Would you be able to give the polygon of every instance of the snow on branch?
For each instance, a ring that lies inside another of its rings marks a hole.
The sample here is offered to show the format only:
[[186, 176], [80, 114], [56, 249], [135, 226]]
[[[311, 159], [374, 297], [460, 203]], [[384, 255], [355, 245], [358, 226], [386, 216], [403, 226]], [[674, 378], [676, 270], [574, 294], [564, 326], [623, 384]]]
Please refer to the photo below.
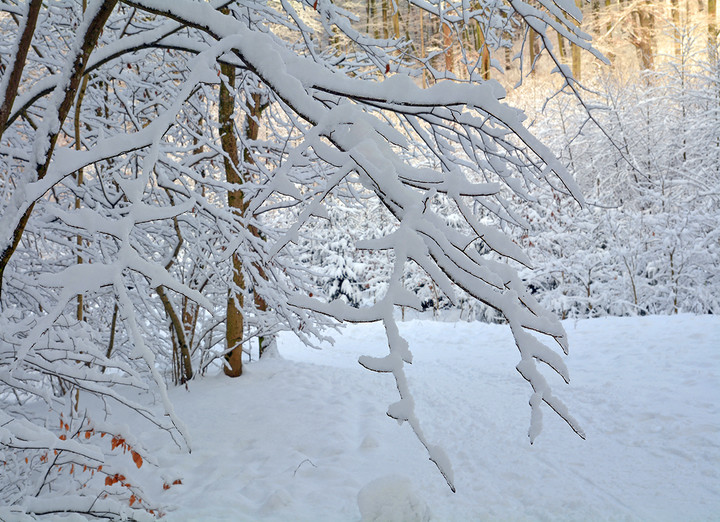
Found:
[[[189, 433], [168, 399], [166, 378], [185, 383], [252, 337], [262, 338], [290, 328], [309, 344], [329, 323], [382, 321], [387, 335], [388, 356], [358, 361], [369, 370], [393, 374], [401, 400], [389, 406], [387, 415], [410, 426], [454, 492], [453, 473], [447, 454], [424, 437], [404, 370], [413, 357], [395, 322], [396, 308], [422, 309], [423, 301], [404, 281], [408, 267], [421, 270], [452, 304], [467, 295], [496, 311], [508, 321], [522, 358], [517, 369], [532, 387], [530, 440], [540, 432], [542, 404], [550, 407], [582, 437], [582, 430], [561, 401], [553, 395], [540, 369], [549, 369], [569, 381], [563, 357], [529, 332], [558, 343], [566, 354], [568, 343], [561, 324], [529, 294], [512, 265], [532, 266], [530, 258], [500, 228], [526, 225], [515, 203], [533, 201], [531, 189], [553, 173], [581, 205], [581, 190], [563, 164], [523, 125], [524, 115], [504, 102], [505, 92], [496, 81], [438, 82], [425, 89], [411, 75], [410, 43], [402, 38], [373, 38], [358, 31], [347, 12], [330, 2], [263, 2], [128, 0], [116, 7], [114, 2], [92, 2], [83, 15], [63, 10], [62, 25], [41, 20], [43, 62], [33, 64], [3, 123], [0, 158], [8, 178], [0, 180], [0, 249], [3, 253], [0, 282], [7, 281], [0, 298], [0, 400], [41, 400], [55, 409], [78, 412], [84, 400], [118, 403], [168, 433], [177, 445], [190, 448]], [[315, 297], [313, 279], [322, 268], [295, 257], [296, 249], [317, 221], [331, 220], [334, 201], [363, 205], [371, 200], [388, 219], [388, 226], [355, 245], [366, 256], [387, 255], [385, 291], [368, 307]], [[478, 22], [488, 10], [514, 11], [540, 34], [549, 26], [586, 48], [586, 37], [571, 21], [579, 19], [573, 2], [542, 0], [534, 6], [524, 2], [436, 2], [412, 0], [446, 24]], [[0, 423], [0, 445], [19, 447], [22, 414]], [[243, 317], [236, 340], [224, 339], [232, 305]], [[125, 391], [150, 391], [160, 400], [158, 410], [141, 404]], [[331, 33], [350, 42], [352, 52], [340, 53], [322, 42]], [[227, 119], [218, 118], [218, 97], [233, 101]], [[57, 505], [39, 500], [26, 504], [38, 513], [49, 512]], [[86, 497], [68, 501], [79, 514], [89, 510]], [[101, 457], [86, 448], [54, 445], [61, 449]], [[48, 449], [52, 431], [37, 430]]]

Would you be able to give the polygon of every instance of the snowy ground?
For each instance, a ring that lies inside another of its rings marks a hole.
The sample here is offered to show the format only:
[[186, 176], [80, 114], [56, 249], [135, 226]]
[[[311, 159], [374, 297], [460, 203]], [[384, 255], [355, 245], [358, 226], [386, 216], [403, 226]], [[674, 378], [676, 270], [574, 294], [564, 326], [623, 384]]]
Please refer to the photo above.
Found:
[[688, 315], [671, 317], [613, 318], [565, 322], [571, 340], [571, 386], [552, 381], [588, 434], [585, 442], [548, 410], [543, 433], [532, 447], [527, 442], [529, 387], [513, 368], [519, 359], [507, 327], [481, 324], [410, 321], [400, 324], [416, 358], [408, 373], [427, 438], [444, 446], [454, 466], [457, 494], [450, 491], [407, 425], [400, 426], [384, 414], [386, 407], [397, 399], [391, 376], [371, 373], [357, 364], [359, 354], [381, 354], [385, 348], [380, 326], [351, 326], [338, 336], [335, 348], [315, 351], [301, 347], [291, 335], [280, 339], [281, 358], [248, 364], [245, 377], [231, 382], [221, 377], [206, 378], [171, 392], [177, 409], [190, 428], [195, 451], [189, 455], [180, 453], [160, 439], [144, 443], [159, 456], [168, 479], [181, 478], [183, 483], [156, 494], [169, 505], [168, 520], [261, 520], [354, 521], [380, 514], [379, 520], [720, 520], [720, 317]]

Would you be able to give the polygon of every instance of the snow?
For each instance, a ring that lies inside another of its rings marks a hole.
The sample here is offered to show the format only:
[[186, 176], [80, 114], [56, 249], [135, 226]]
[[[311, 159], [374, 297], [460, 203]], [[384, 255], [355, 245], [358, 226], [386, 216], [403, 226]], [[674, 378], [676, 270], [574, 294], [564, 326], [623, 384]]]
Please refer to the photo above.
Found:
[[720, 317], [681, 315], [564, 321], [572, 347], [567, 362], [573, 378], [567, 387], [560, 376], [550, 376], [556, 393], [560, 395], [587, 434], [583, 441], [556, 415], [545, 416], [543, 433], [531, 447], [528, 440], [528, 385], [512, 370], [519, 358], [508, 326], [473, 323], [444, 323], [417, 319], [399, 323], [400, 334], [409, 341], [414, 364], [404, 367], [427, 441], [442, 447], [452, 465], [457, 493], [453, 494], [406, 423], [400, 426], [386, 415], [387, 406], [398, 399], [392, 376], [367, 371], [356, 362], [361, 355], [381, 357], [388, 353], [382, 324], [352, 325], [337, 334], [335, 346], [313, 351], [289, 334], [279, 337], [280, 357], [247, 364], [242, 378], [206, 377], [169, 391], [178, 416], [187, 423], [194, 451], [185, 454], [154, 430], [136, 434], [148, 451], [156, 455], [166, 484], [178, 478], [183, 482], [163, 491], [158, 484], [147, 488], [166, 509], [166, 520], [336, 520], [703, 520], [718, 517], [720, 505]]
[[390, 520], [400, 522], [428, 521], [432, 519], [431, 513], [426, 503], [413, 492], [411, 481], [406, 477], [390, 475], [376, 479], [362, 488], [358, 495], [358, 504], [361, 514], [361, 522], [369, 522]]

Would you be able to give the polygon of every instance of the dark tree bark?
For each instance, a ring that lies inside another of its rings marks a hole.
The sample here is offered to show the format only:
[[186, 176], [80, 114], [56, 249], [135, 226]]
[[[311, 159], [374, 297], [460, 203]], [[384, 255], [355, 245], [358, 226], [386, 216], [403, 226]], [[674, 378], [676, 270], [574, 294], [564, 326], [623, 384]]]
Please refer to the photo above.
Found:
[[0, 138], [7, 122], [12, 108], [13, 102], [17, 94], [27, 56], [32, 40], [40, 10], [42, 4], [42, 0], [31, 0], [29, 5], [27, 14], [18, 43], [18, 49], [13, 61], [6, 71], [9, 79], [5, 92], [2, 98], [2, 102], [0, 106]]

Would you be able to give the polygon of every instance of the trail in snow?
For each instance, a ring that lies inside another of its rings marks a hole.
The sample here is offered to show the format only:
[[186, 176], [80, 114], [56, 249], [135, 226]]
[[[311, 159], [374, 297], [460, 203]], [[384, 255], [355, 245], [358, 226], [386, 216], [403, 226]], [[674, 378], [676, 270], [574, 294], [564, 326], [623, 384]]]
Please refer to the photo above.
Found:
[[427, 438], [442, 445], [453, 462], [458, 493], [452, 494], [407, 426], [399, 426], [383, 412], [397, 396], [391, 377], [366, 371], [356, 363], [360, 354], [383, 355], [385, 347], [380, 325], [349, 326], [338, 336], [336, 346], [317, 351], [305, 348], [291, 335], [280, 338], [281, 358], [247, 364], [247, 375], [231, 382], [220, 376], [193, 381], [188, 392], [181, 388], [171, 391], [176, 408], [191, 430], [195, 451], [186, 456], [159, 439], [145, 443], [157, 452], [169, 478], [182, 478], [183, 484], [166, 491], [153, 491], [159, 499], [177, 507], [168, 513], [169, 520], [357, 520], [375, 517], [396, 520], [617, 520], [708, 520], [720, 515], [720, 317], [683, 315], [674, 317], [608, 318], [564, 323], [571, 341], [571, 386], [558, 380], [551, 383], [586, 429], [587, 441], [580, 440], [563, 421], [547, 411], [544, 430], [533, 447], [527, 443], [529, 386], [513, 369], [519, 360], [508, 327], [475, 323], [442, 323], [416, 320], [400, 323], [416, 358], [408, 373]]

